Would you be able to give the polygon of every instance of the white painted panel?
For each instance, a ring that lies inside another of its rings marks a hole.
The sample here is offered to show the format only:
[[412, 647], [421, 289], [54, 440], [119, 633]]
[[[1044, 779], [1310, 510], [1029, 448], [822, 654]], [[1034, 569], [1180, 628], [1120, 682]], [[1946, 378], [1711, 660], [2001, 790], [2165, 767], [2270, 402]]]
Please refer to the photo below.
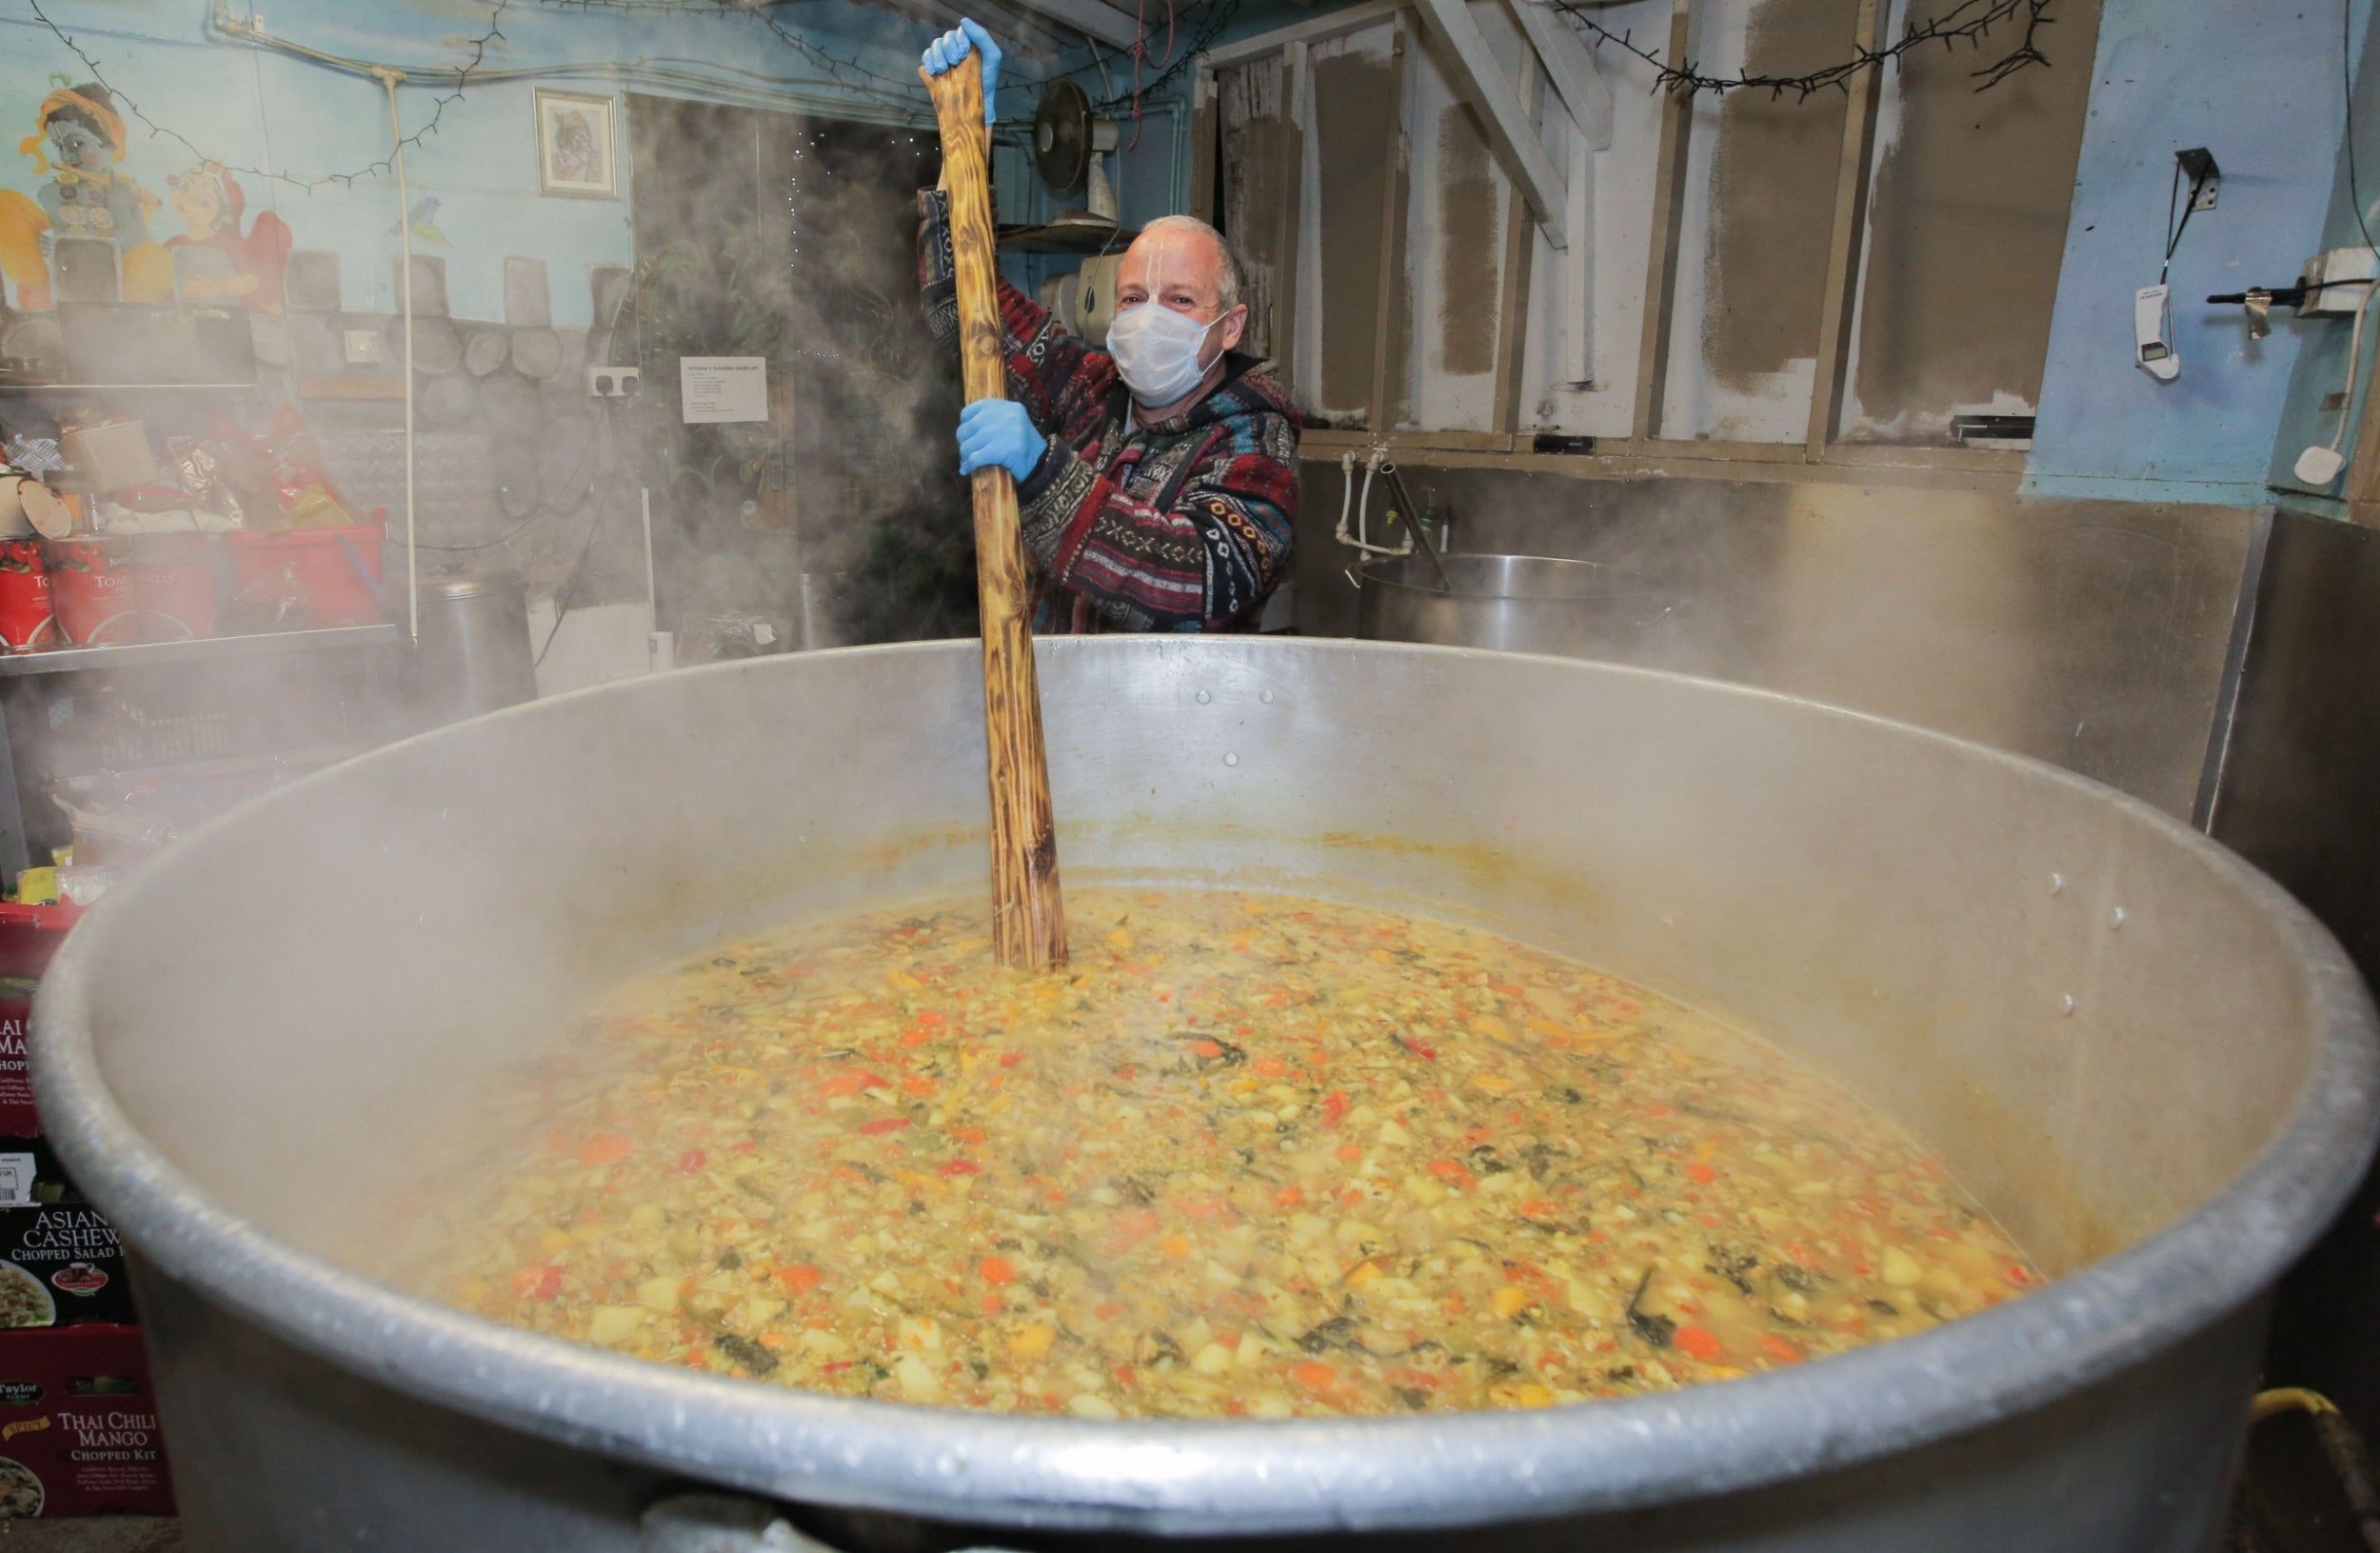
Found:
[[[1962, 414], [2032, 415], [2035, 406], [2019, 395], [1998, 390], [1988, 402], [1952, 404], [1930, 413], [1908, 412], [1880, 418], [1868, 413], [1859, 399], [1857, 365], [1861, 358], [1870, 266], [1875, 248], [1875, 205], [1872, 198], [1867, 209], [1868, 229], [1862, 235], [1858, 282], [1849, 318], [1849, 360], [1837, 441], [1912, 445], [1938, 444], [1948, 441], [1952, 417]], [[1872, 186], [1888, 154], [1898, 145], [1904, 126], [1904, 77], [1898, 70], [1887, 71], [1879, 102], [1878, 124], [1868, 171]], [[1885, 36], [1897, 38], [1906, 31], [1911, 0], [1893, 0]]]
[[[1730, 382], [1716, 379], [1708, 366], [1709, 338], [1721, 323], [1711, 311], [1714, 162], [1721, 118], [1720, 99], [1708, 93], [1697, 96], [1694, 114], [1679, 249], [1676, 318], [1661, 430], [1665, 437], [1797, 444], [1806, 438], [1815, 373], [1815, 359], [1791, 360], [1780, 371], [1746, 375]], [[1731, 76], [1746, 67], [1748, 24], [1758, 0], [1700, 0], [1696, 7], [1691, 54], [1703, 73]], [[1832, 94], [1809, 101], [1808, 110], [1840, 122], [1841, 109]], [[1832, 181], [1809, 191], [1809, 198], [1832, 201]]]
[[[1322, 395], [1323, 315], [1334, 300], [1324, 295], [1322, 278], [1323, 244], [1320, 238], [1322, 137], [1310, 106], [1304, 145], [1305, 169], [1301, 192], [1300, 281], [1296, 357], [1297, 378], [1294, 395], [1298, 404], [1323, 415], [1359, 416], [1369, 408], [1369, 395], [1360, 403], [1339, 405], [1325, 403]], [[1311, 46], [1310, 65], [1316, 68], [1334, 58], [1351, 56], [1387, 66], [1393, 56], [1397, 33], [1396, 18], [1390, 17], [1345, 35]], [[1410, 62], [1418, 50], [1418, 34], [1408, 30], [1406, 58]], [[1394, 147], [1381, 148], [1383, 157], [1394, 155]]]
[[[1659, 136], [1660, 100], [1652, 90], [1654, 69], [1615, 49], [1603, 49], [1595, 57], [1614, 97], [1611, 143], [1601, 153], [1591, 150], [1558, 104], [1549, 105], [1546, 117], [1567, 154], [1575, 198], [1571, 247], [1558, 252], [1539, 237], [1535, 252], [1521, 399], [1521, 428], [1619, 439], [1631, 433]], [[1660, 36], [1668, 25], [1669, 0], [1641, 0], [1599, 10], [1597, 18], [1616, 31]], [[1556, 11], [1558, 25], [1575, 25]]]
[[[1453, 300], [1445, 264], [1445, 238], [1490, 252], [1489, 285], [1500, 287], [1506, 224], [1511, 214], [1511, 182], [1490, 153], [1486, 172], [1495, 194], [1484, 221], [1450, 217], [1443, 205], [1448, 158], [1441, 132], [1447, 111], [1460, 103], [1428, 46], [1409, 47], [1408, 70], [1415, 84], [1407, 98], [1414, 169], [1407, 259], [1413, 298], [1412, 354], [1415, 369], [1405, 426], [1435, 430], [1492, 430], [1497, 379], [1492, 349], [1479, 353], [1488, 363], [1482, 370], [1458, 371], [1448, 362], [1443, 340], [1445, 310]], [[1470, 10], [1510, 80], [1524, 58], [1535, 68], [1526, 41], [1498, 0], [1472, 0]], [[1466, 313], [1493, 334], [1497, 328], [1494, 301], [1466, 295], [1460, 300]]]
[[[1621, 438], [1629, 432], [1636, 386], [1661, 109], [1651, 67], [1609, 48], [1595, 56], [1613, 91], [1615, 112], [1608, 150], [1589, 152], [1557, 97], [1548, 90], [1541, 112], [1545, 142], [1582, 194], [1568, 249], [1557, 250], [1535, 229], [1519, 408], [1520, 427]], [[1404, 118], [1413, 156], [1405, 255], [1409, 327], [1404, 429], [1491, 430], [1497, 373], [1490, 350], [1478, 370], [1450, 370], [1440, 334], [1448, 295], [1440, 233], [1446, 232], [1440, 128], [1445, 111], [1458, 103], [1418, 26], [1406, 33]], [[1300, 248], [1299, 399], [1310, 406], [1319, 357], [1320, 288], [1316, 139], [1311, 134]], [[1460, 240], [1489, 251], [1491, 283], [1499, 286], [1512, 184], [1491, 153], [1487, 171], [1495, 196], [1485, 220], [1467, 224]], [[1472, 0], [1471, 10], [1511, 76], [1534, 57], [1501, 0]], [[1666, 33], [1670, 0], [1635, 0], [1597, 9], [1597, 18], [1615, 30], [1658, 39]], [[1368, 52], [1388, 48], [1389, 29], [1376, 23], [1343, 39], [1313, 44], [1317, 61], [1343, 50]], [[1495, 330], [1494, 308], [1469, 297], [1479, 328]], [[1593, 388], [1575, 388], [1582, 365]]]

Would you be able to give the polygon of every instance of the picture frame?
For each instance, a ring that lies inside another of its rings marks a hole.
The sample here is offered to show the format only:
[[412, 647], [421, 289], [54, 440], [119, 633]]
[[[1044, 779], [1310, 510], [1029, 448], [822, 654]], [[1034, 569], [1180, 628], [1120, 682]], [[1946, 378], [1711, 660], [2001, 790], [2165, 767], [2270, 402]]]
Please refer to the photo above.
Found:
[[620, 198], [616, 128], [617, 100], [610, 96], [542, 89], [534, 89], [534, 110], [541, 193], [549, 196], [615, 200]]

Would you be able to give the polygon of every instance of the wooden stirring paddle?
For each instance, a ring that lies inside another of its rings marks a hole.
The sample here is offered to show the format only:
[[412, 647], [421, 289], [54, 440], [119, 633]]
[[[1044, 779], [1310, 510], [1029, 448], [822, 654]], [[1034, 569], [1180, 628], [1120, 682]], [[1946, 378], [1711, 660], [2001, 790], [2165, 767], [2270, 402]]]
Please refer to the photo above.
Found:
[[[981, 468], [971, 476], [981, 615], [989, 790], [994, 951], [1002, 966], [1036, 971], [1064, 964], [1066, 945], [1044, 741], [1027, 604], [1026, 566], [1012, 474], [997, 466]], [[996, 256], [980, 56], [972, 53], [950, 70], [924, 78], [938, 116], [955, 269], [964, 391], [967, 401], [1004, 397], [1002, 331], [996, 296]]]

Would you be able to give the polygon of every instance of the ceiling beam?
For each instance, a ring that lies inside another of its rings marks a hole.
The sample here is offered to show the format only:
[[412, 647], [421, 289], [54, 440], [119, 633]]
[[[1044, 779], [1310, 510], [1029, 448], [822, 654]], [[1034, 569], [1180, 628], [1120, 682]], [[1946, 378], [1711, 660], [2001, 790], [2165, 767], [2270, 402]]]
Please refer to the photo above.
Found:
[[968, 0], [963, 4], [949, 0], [928, 0], [938, 9], [962, 12], [972, 9], [997, 32], [1002, 32], [1022, 44], [1026, 50], [1041, 61], [1057, 58], [1071, 46], [1071, 38], [1021, 6], [998, 0], [983, 0], [980, 5]]
[[1464, 0], [1417, 0], [1416, 8], [1441, 54], [1439, 62], [1458, 96], [1474, 110], [1506, 175], [1520, 189], [1553, 249], [1568, 248], [1566, 176], [1547, 151], [1537, 129]]
[[1596, 64], [1592, 50], [1568, 23], [1557, 17], [1544, 0], [1508, 0], [1509, 7], [1572, 118], [1593, 150], [1608, 150], [1612, 142], [1615, 110], [1612, 95]]
[[1139, 39], [1140, 30], [1133, 18], [1099, 0], [1019, 0], [1023, 6], [1102, 43], [1118, 48], [1129, 48]]
[[1315, 45], [1397, 17], [1404, 9], [1403, 0], [1367, 0], [1310, 21], [1296, 24], [1212, 49], [1201, 57], [1203, 68], [1211, 71], [1278, 55], [1285, 45], [1296, 41]]

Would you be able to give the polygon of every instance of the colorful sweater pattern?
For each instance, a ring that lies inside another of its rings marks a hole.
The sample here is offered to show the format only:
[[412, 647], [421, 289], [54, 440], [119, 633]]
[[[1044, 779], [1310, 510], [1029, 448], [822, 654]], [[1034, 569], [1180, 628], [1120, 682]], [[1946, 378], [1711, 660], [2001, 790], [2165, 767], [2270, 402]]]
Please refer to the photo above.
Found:
[[[1143, 426], [1109, 355], [1089, 348], [1003, 280], [999, 289], [1009, 395], [1025, 406], [1049, 447], [1034, 472], [1018, 486], [1022, 537], [1037, 564], [1034, 629], [1046, 633], [1247, 629], [1282, 574], [1291, 551], [1297, 503], [1297, 418], [1284, 392], [1249, 358], [1233, 353], [1220, 385], [1178, 416]], [[942, 194], [921, 190], [920, 271], [929, 327], [941, 340], [957, 338], [954, 269]]]

